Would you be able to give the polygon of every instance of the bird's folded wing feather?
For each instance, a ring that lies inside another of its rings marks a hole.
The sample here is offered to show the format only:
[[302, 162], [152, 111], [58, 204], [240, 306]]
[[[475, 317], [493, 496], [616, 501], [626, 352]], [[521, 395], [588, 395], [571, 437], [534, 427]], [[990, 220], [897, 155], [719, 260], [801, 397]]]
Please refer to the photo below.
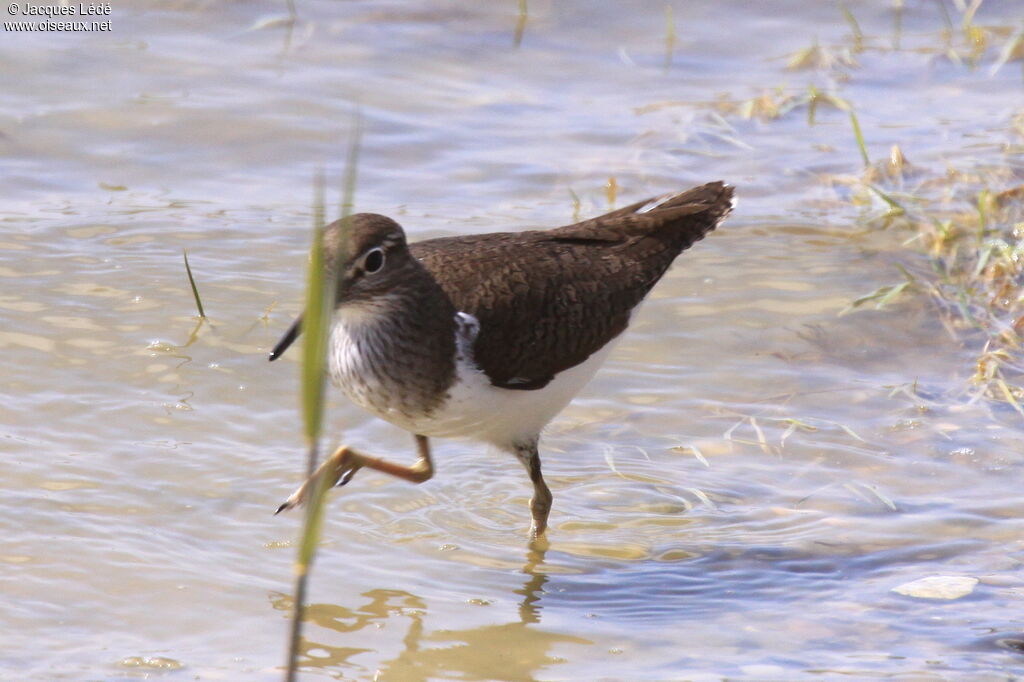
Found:
[[475, 362], [495, 386], [524, 390], [541, 389], [562, 371], [581, 363], [627, 328], [632, 311], [664, 273], [679, 252], [704, 236], [729, 212], [732, 190], [717, 182], [660, 200], [645, 200], [603, 216], [553, 230], [487, 234], [429, 240], [409, 245], [413, 254], [432, 273], [458, 310], [476, 316], [481, 327], [473, 348]]

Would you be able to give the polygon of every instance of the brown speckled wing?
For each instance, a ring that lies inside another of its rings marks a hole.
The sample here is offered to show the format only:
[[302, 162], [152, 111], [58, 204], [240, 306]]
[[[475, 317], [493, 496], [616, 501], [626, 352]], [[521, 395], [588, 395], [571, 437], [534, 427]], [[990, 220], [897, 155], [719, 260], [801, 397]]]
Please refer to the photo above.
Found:
[[410, 249], [442, 287], [457, 309], [478, 318], [481, 328], [474, 347], [475, 360], [496, 387], [525, 390], [544, 388], [558, 373], [581, 363], [627, 328], [631, 311], [659, 280], [677, 255], [710, 232], [731, 209], [732, 187], [713, 183], [673, 196], [647, 212], [635, 213], [653, 200], [643, 201], [596, 218], [552, 230], [489, 234], [436, 239], [410, 244]]

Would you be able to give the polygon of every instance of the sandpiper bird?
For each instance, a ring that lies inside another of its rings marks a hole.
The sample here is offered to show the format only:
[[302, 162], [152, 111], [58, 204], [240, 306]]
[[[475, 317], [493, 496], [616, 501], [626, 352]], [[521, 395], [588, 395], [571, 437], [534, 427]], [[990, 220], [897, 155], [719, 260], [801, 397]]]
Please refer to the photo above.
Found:
[[[419, 458], [411, 467], [385, 461], [342, 446], [320, 466], [330, 485], [346, 483], [363, 466], [419, 484], [433, 475], [428, 437], [468, 438], [489, 443], [515, 455], [526, 468], [533, 484], [531, 533], [534, 538], [545, 532], [552, 496], [542, 476], [537, 440], [543, 427], [566, 406], [596, 372], [637, 307], [679, 254], [714, 229], [733, 208], [733, 188], [717, 181], [689, 190], [633, 204], [599, 217], [556, 229], [440, 238], [408, 244], [401, 226], [385, 216], [364, 213], [350, 216], [347, 231], [338, 220], [324, 231], [325, 265], [337, 274], [336, 308], [329, 344], [329, 371], [334, 382], [359, 406], [415, 435]], [[270, 360], [277, 359], [301, 332], [301, 317], [272, 350]], [[311, 477], [278, 510], [289, 509], [305, 500]]]

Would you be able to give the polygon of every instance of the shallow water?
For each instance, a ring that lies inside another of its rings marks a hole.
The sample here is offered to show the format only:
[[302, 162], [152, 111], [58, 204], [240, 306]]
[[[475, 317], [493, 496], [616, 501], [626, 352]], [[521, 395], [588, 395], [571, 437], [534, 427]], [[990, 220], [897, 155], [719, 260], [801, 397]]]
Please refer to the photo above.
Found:
[[[304, 470], [294, 357], [269, 365], [264, 356], [300, 307], [314, 168], [323, 163], [337, 186], [355, 105], [366, 121], [356, 207], [395, 216], [414, 238], [555, 225], [583, 216], [608, 209], [604, 184], [615, 177], [620, 203], [720, 178], [738, 186], [739, 208], [721, 229], [677, 261], [596, 379], [550, 427], [541, 450], [555, 502], [547, 552], [527, 548], [529, 484], [517, 462], [469, 443], [435, 443], [438, 476], [419, 488], [367, 473], [331, 497], [324, 542], [313, 576], [305, 665], [311, 679], [1003, 679], [1016, 674], [1022, 662], [1022, 422], [1011, 406], [967, 399], [976, 347], [947, 333], [923, 296], [838, 317], [851, 300], [901, 278], [894, 264], [921, 261], [901, 233], [865, 229], [842, 184], [830, 178], [858, 173], [862, 165], [846, 113], [822, 106], [809, 126], [805, 107], [771, 120], [745, 119], [737, 105], [766, 93], [829, 90], [853, 103], [874, 158], [896, 143], [923, 172], [941, 176], [949, 166], [1020, 180], [1024, 166], [1011, 121], [1024, 111], [1021, 62], [998, 63], [1000, 42], [972, 62], [949, 58], [947, 44], [964, 49], [958, 9], [938, 3], [851, 3], [865, 41], [854, 62], [790, 71], [788, 58], [816, 42], [841, 56], [856, 43], [837, 3], [674, 5], [675, 42], [668, 44], [662, 3], [531, 3], [520, 46], [514, 45], [518, 3], [300, 2], [292, 25], [284, 3], [143, 2], [113, 5], [111, 33], [13, 33], [1, 45], [0, 158], [4, 229], [0, 236], [0, 346], [4, 355], [0, 430], [6, 455], [0, 509], [4, 679], [278, 679], [284, 655], [297, 515], [271, 515]], [[412, 457], [410, 437], [333, 397], [330, 444], [343, 440], [399, 460]], [[932, 574], [980, 578], [971, 595], [948, 601], [901, 596], [892, 588]], [[985, 2], [974, 20], [1005, 39], [1024, 19], [1015, 2]], [[198, 327], [181, 259], [186, 248], [211, 322]]]

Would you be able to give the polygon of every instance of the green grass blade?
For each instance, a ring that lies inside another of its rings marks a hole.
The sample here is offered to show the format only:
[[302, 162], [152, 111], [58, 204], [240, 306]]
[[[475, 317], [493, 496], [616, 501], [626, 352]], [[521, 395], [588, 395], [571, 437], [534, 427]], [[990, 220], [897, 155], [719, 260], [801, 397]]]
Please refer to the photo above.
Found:
[[876, 304], [876, 309], [881, 309], [904, 291], [907, 287], [911, 285], [911, 281], [908, 280], [892, 286], [888, 291], [879, 298]]
[[698, 447], [694, 445], [688, 445], [686, 446], [677, 446], [670, 448], [672, 451], [682, 453], [690, 453], [702, 464], [707, 468], [711, 468], [709, 462]]
[[340, 208], [340, 219], [346, 219], [352, 214], [354, 207], [354, 197], [357, 177], [358, 160], [363, 127], [361, 111], [357, 109], [354, 116], [355, 120], [353, 127], [352, 135], [346, 156], [346, 170], [342, 185], [342, 196]]
[[705, 492], [698, 488], [693, 487], [685, 488], [696, 497], [706, 506], [713, 511], [717, 511], [717, 506]]
[[665, 16], [666, 30], [665, 43], [666, 47], [665, 66], [666, 69], [670, 68], [677, 39], [676, 27], [675, 25], [673, 8], [671, 4], [666, 3], [665, 8]]
[[[303, 423], [308, 449], [307, 474], [312, 477], [317, 469], [319, 439], [323, 421], [326, 356], [332, 315], [336, 300], [338, 268], [333, 268], [330, 273], [325, 270], [324, 235], [325, 229], [324, 206], [324, 180], [322, 172], [318, 172], [314, 183], [313, 234], [307, 280], [306, 306], [303, 321], [305, 339], [301, 370]], [[316, 474], [307, 503], [294, 570], [296, 578], [286, 678], [290, 682], [296, 680], [308, 581], [322, 529], [327, 478]], [[361, 118], [357, 112], [348, 152], [341, 207], [342, 231], [334, 258], [335, 264], [347, 262], [347, 256], [342, 247], [348, 242], [345, 233], [353, 207], [359, 144], [361, 136]]]
[[[325, 358], [330, 320], [329, 288], [324, 267], [324, 179], [322, 170], [317, 170], [314, 182], [313, 232], [308, 265], [305, 310], [303, 321], [304, 342], [300, 372], [303, 431], [308, 446], [307, 478], [315, 473], [318, 456], [319, 435], [322, 426]], [[317, 478], [311, 494], [307, 500], [298, 553], [294, 567], [296, 578], [286, 679], [289, 682], [296, 680], [309, 572], [322, 522], [323, 476]]]
[[991, 241], [983, 246], [972, 274], [972, 278], [978, 278], [988, 264], [992, 256], [995, 246]]
[[1024, 28], [1016, 33], [1012, 39], [1007, 41], [1002, 50], [999, 57], [992, 66], [989, 73], [990, 76], [995, 76], [1004, 65], [1013, 59], [1015, 55], [1019, 55], [1024, 44]]
[[845, 3], [840, 3], [840, 10], [851, 29], [855, 43], [858, 49], [863, 45], [863, 33], [856, 19]]
[[893, 49], [900, 50], [902, 32], [904, 0], [895, 0], [893, 8]]
[[325, 361], [332, 300], [328, 295], [328, 287], [324, 270], [325, 261], [323, 244], [324, 226], [324, 179], [322, 170], [318, 170], [315, 181], [313, 218], [314, 226], [307, 273], [305, 311], [303, 318], [303, 334], [305, 338], [301, 365], [302, 409], [304, 427], [303, 432], [308, 445], [315, 443], [319, 436], [322, 424]]
[[886, 193], [876, 186], [872, 184], [866, 184], [867, 188], [873, 192], [890, 207], [889, 215], [902, 215], [906, 214], [906, 209], [897, 201], [893, 197]]
[[1022, 408], [1020, 404], [1014, 396], [1010, 388], [1003, 379], [1000, 378], [996, 380], [1007, 402], [1011, 404], [1016, 411], [1024, 416], [1024, 408]]
[[187, 255], [187, 250], [183, 250], [183, 257], [187, 275], [199, 314], [200, 318], [206, 319], [206, 317], [202, 303], [190, 266]]
[[916, 282], [916, 277], [912, 273], [908, 271], [906, 267], [899, 263], [894, 263], [895, 266], [905, 278], [909, 282]]
[[855, 136], [865, 167], [870, 166], [870, 160], [859, 122], [855, 112], [851, 109], [849, 113], [852, 126]]
[[809, 125], [813, 126], [815, 123], [815, 116], [820, 97], [820, 93], [816, 87], [813, 84], [808, 87], [808, 97], [807, 101], [808, 105], [808, 116], [807, 121]]
[[569, 190], [568, 190], [572, 199], [573, 205], [572, 222], [574, 223], [580, 221], [581, 203], [580, 199], [574, 190], [570, 186]]
[[987, 188], [978, 193], [976, 205], [978, 216], [978, 240], [980, 241], [984, 238], [988, 225], [988, 207], [991, 199], [989, 190]]
[[528, 9], [527, 0], [519, 0], [518, 5], [518, 10], [517, 19], [514, 31], [514, 45], [517, 49], [521, 45], [528, 17]]

